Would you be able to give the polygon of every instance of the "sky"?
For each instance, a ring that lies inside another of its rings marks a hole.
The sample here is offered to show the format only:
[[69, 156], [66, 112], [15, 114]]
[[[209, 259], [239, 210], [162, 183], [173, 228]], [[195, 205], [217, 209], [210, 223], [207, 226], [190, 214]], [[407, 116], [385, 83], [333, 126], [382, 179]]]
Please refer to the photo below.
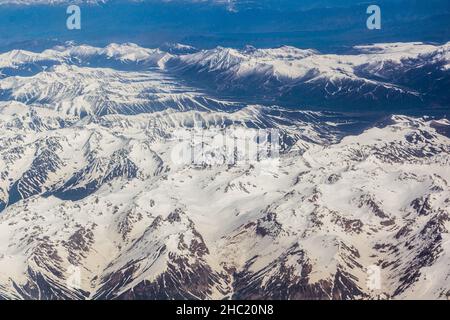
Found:
[[[237, 0], [233, 1], [219, 0], [158, 0], [128, 1], [118, 0], [95, 2], [78, 1], [82, 15], [82, 30], [66, 30], [66, 10], [68, 3], [64, 0], [0, 0], [0, 50], [5, 51], [13, 48], [38, 49], [57, 43], [73, 40], [77, 42], [95, 45], [105, 45], [112, 42], [133, 42], [146, 47], [157, 47], [167, 42], [179, 42], [202, 48], [208, 48], [217, 46], [240, 47], [251, 45], [258, 47], [275, 47], [283, 45], [291, 45], [303, 48], [314, 48], [323, 51], [334, 51], [347, 50], [355, 45], [379, 42], [420, 41], [442, 43], [450, 40], [450, 0], [382, 0], [369, 2], [357, 0]], [[367, 15], [366, 10], [369, 4], [378, 4], [382, 11], [382, 30], [367, 30], [366, 25]]]

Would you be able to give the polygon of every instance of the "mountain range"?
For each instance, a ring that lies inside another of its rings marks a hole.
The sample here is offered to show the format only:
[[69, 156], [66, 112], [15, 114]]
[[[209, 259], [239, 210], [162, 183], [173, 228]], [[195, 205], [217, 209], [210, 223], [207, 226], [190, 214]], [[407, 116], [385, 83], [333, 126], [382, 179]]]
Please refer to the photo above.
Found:
[[[12, 50], [0, 55], [0, 299], [447, 299], [450, 295], [450, 170], [450, 121], [444, 116], [449, 104], [449, 44], [389, 43], [354, 47], [352, 54], [338, 55], [286, 46], [270, 49], [217, 47], [203, 50], [180, 44], [148, 49], [129, 43], [97, 47], [68, 43], [39, 52]], [[257, 143], [265, 149], [270, 148], [267, 133], [279, 149], [267, 159], [250, 159], [236, 145]], [[379, 269], [379, 286], [372, 286], [368, 270]], [[201, 154], [200, 160], [180, 157], [182, 150]], [[216, 142], [226, 136], [236, 143], [229, 149]], [[401, 115], [425, 106], [421, 116]], [[231, 154], [234, 163], [221, 161]]]
[[[305, 50], [286, 46], [274, 49], [257, 49], [249, 46], [241, 50], [219, 47], [208, 50], [198, 50], [190, 46], [174, 45], [161, 49], [146, 49], [133, 44], [112, 44], [104, 48], [66, 44], [38, 53], [20, 50], [14, 50], [0, 55], [0, 100], [12, 100], [59, 110], [73, 114], [95, 114], [99, 115], [112, 113], [131, 114], [159, 110], [169, 107], [177, 109], [196, 109], [233, 110], [241, 108], [243, 104], [254, 103], [280, 105], [291, 108], [350, 111], [395, 112], [405, 110], [432, 108], [439, 111], [448, 107], [450, 100], [447, 88], [450, 84], [450, 44], [439, 46], [417, 43], [392, 43], [354, 47], [355, 53], [345, 55], [323, 54], [314, 50]], [[120, 90], [123, 83], [127, 83], [127, 91]]]

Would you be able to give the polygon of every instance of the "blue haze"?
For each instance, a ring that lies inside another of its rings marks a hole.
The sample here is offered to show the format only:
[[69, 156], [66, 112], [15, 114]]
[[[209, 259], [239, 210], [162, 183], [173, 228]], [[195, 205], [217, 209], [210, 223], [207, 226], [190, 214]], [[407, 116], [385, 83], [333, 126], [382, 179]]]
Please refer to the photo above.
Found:
[[[356, 44], [380, 42], [407, 41], [420, 41], [442, 43], [450, 40], [450, 0], [430, 0], [426, 1], [406, 0], [382, 0], [367, 2], [352, 0], [302, 0], [281, 0], [239, 1], [232, 9], [228, 6], [209, 3], [191, 3], [184, 1], [163, 2], [155, 0], [139, 2], [114, 1], [98, 5], [82, 5], [82, 31], [70, 31], [66, 29], [66, 5], [15, 6], [11, 5], [0, 5], [0, 51], [18, 48], [39, 50], [54, 44], [70, 40], [95, 45], [105, 45], [112, 42], [133, 42], [146, 47], [157, 47], [166, 42], [177, 42], [189, 44], [201, 48], [210, 48], [218, 45], [230, 47], [242, 47], [248, 44], [258, 47], [274, 47], [282, 45], [291, 45], [303, 48], [314, 48], [324, 51], [344, 51]], [[369, 4], [379, 4], [382, 9], [383, 18], [382, 31], [371, 31], [366, 29], [366, 9]]]

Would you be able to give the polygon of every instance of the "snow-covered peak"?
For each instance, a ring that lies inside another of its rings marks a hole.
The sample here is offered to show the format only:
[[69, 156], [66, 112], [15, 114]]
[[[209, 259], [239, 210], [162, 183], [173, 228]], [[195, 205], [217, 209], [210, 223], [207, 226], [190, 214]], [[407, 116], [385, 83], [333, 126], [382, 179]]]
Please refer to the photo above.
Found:
[[363, 55], [367, 55], [369, 64], [370, 63], [387, 61], [399, 64], [403, 61], [411, 59], [418, 59], [429, 56], [434, 55], [436, 59], [449, 63], [450, 63], [450, 43], [439, 46], [417, 42], [411, 43], [391, 43], [360, 46], [354, 47]]
[[14, 50], [0, 55], [0, 67], [11, 67], [32, 62], [43, 61], [53, 61], [58, 63], [69, 62], [74, 59], [82, 63], [89, 62], [90, 59], [97, 59], [102, 58], [114, 60], [122, 62], [144, 63], [153, 66], [158, 66], [159, 62], [170, 58], [169, 54], [158, 49], [151, 49], [143, 48], [133, 43], [117, 44], [113, 43], [103, 48], [100, 48], [87, 45], [75, 45], [70, 42], [65, 45], [60, 45], [42, 52], [38, 53], [21, 50]]
[[198, 49], [192, 46], [184, 44], [178, 43], [165, 43], [159, 48], [163, 51], [176, 55], [193, 53], [200, 51]]
[[146, 49], [132, 43], [121, 44], [117, 44], [113, 43], [98, 52], [101, 55], [105, 55], [109, 58], [113, 58], [122, 61], [130, 61], [135, 62], [148, 61], [152, 61], [156, 62], [163, 58], [167, 53], [163, 52], [158, 49]]

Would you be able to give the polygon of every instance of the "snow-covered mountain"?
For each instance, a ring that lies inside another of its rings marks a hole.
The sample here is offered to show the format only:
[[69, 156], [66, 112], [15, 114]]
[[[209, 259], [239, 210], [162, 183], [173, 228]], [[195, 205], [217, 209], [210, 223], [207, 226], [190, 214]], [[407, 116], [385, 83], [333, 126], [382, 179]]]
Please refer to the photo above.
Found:
[[[232, 106], [230, 100], [246, 103], [276, 104], [294, 107], [348, 110], [394, 111], [420, 107], [446, 107], [450, 102], [450, 97], [447, 90], [450, 84], [450, 44], [439, 46], [418, 43], [395, 43], [355, 47], [353, 54], [341, 55], [320, 53], [313, 50], [303, 50], [291, 47], [283, 47], [275, 49], [257, 49], [250, 47], [241, 50], [219, 47], [215, 49], [198, 51], [191, 47], [179, 45], [172, 45], [163, 47], [168, 53], [160, 49], [146, 49], [133, 44], [112, 44], [104, 48], [69, 45], [57, 47], [38, 53], [15, 50], [0, 55], [0, 99], [17, 101], [39, 105], [79, 114], [138, 113], [168, 108], [234, 110], [243, 106], [239, 104]], [[121, 92], [122, 83], [128, 83], [127, 92]], [[214, 93], [214, 97], [204, 92]], [[78, 101], [74, 107], [75, 96]], [[108, 100], [104, 99], [108, 91]]]
[[[400, 84], [409, 70], [419, 73], [418, 60], [448, 75], [448, 47], [417, 44], [389, 44], [355, 48], [360, 53], [346, 56], [323, 55], [315, 51], [291, 48], [234, 50], [222, 48], [204, 51], [174, 45], [172, 53], [125, 44], [99, 48], [69, 45], [35, 53], [17, 50], [0, 55], [0, 299], [376, 299], [447, 299], [450, 295], [450, 121], [443, 119], [391, 116], [376, 125], [361, 116], [327, 112], [316, 112], [252, 103], [245, 93], [260, 85], [274, 94], [272, 79], [277, 79], [280, 95], [292, 81], [300, 85], [348, 81], [348, 86], [363, 82], [406, 97], [424, 94]], [[256, 142], [267, 151], [275, 142], [280, 148], [268, 158], [251, 160], [237, 145], [249, 149]], [[221, 90], [208, 91], [209, 86], [241, 86], [242, 94], [225, 95]], [[374, 267], [379, 272], [376, 285], [372, 284]], [[225, 148], [216, 140], [226, 141], [233, 146]], [[235, 162], [219, 161], [230, 155]], [[215, 80], [206, 85], [205, 74]], [[348, 92], [341, 97], [353, 98]]]
[[202, 79], [203, 83], [221, 92], [244, 95], [255, 98], [291, 105], [299, 104], [326, 107], [332, 106], [349, 108], [355, 106], [368, 109], [393, 108], [422, 104], [431, 100], [446, 106], [450, 100], [448, 95], [450, 58], [450, 43], [440, 46], [428, 45], [421, 43], [394, 43], [355, 47], [355, 53], [350, 55], [321, 54], [313, 50], [303, 50], [291, 47], [283, 47], [275, 49], [257, 49], [249, 47], [244, 50], [217, 48], [171, 59], [167, 62], [184, 76]]
[[141, 48], [132, 44], [119, 45], [113, 44], [103, 48], [97, 48], [86, 46], [59, 47], [39, 53], [13, 50], [0, 56], [0, 72], [5, 78], [0, 80], [0, 99], [18, 101], [31, 105], [59, 110], [65, 113], [79, 115], [94, 114], [98, 115], [119, 113], [124, 114], [134, 114], [173, 108], [181, 110], [190, 109], [225, 109], [230, 110], [239, 108], [241, 104], [236, 104], [211, 98], [194, 88], [185, 85], [179, 80], [163, 72], [165, 62], [172, 56], [157, 49], [153, 50]]
[[[449, 122], [396, 117], [385, 128], [374, 128], [331, 144], [296, 140], [282, 153], [279, 171], [263, 173], [255, 166], [214, 166], [202, 168], [176, 163], [171, 155], [177, 141], [169, 138], [176, 128], [193, 126], [189, 119], [200, 118], [201, 114], [192, 111], [133, 116], [114, 115], [76, 121], [72, 118], [56, 117], [50, 112], [15, 104], [2, 107], [1, 204], [8, 205], [0, 215], [1, 242], [0, 249], [0, 295], [5, 298], [120, 298], [127, 299], [192, 298], [321, 298], [367, 298], [382, 295], [393, 298], [445, 298], [449, 289], [449, 254], [448, 239], [450, 190], [449, 186], [450, 138], [438, 133], [437, 128], [450, 128]], [[367, 288], [365, 268], [374, 264], [381, 266], [383, 282], [382, 290], [374, 292]], [[69, 288], [67, 284], [75, 267], [81, 275], [80, 287]], [[245, 118], [241, 115], [228, 115], [228, 120], [245, 127]], [[201, 119], [204, 125], [227, 119], [225, 115]], [[148, 123], [162, 124], [144, 129]], [[310, 126], [308, 137], [317, 130]], [[301, 132], [303, 125], [299, 122], [296, 131]]]

